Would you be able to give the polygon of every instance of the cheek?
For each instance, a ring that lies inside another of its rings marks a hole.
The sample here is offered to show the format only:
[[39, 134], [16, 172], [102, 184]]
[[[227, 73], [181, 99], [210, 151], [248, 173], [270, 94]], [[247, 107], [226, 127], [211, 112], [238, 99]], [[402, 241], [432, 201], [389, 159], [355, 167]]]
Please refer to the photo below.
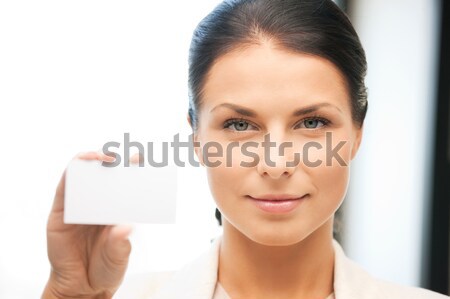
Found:
[[315, 168], [311, 175], [313, 179], [316, 190], [321, 197], [325, 197], [321, 202], [325, 203], [329, 201], [336, 202], [342, 201], [345, 195], [348, 186], [349, 180], [349, 168], [344, 166], [344, 167], [333, 165], [335, 166], [323, 166]]
[[[239, 166], [241, 162], [245, 161], [239, 148], [231, 143], [220, 143], [220, 147], [222, 148], [222, 152], [220, 156], [208, 159], [211, 163], [209, 167], [206, 168], [208, 181], [211, 192], [219, 207], [228, 203], [236, 196], [240, 196], [240, 190], [242, 190], [241, 184], [243, 185], [248, 173], [251, 168]], [[213, 162], [217, 165], [212, 166]], [[215, 149], [213, 152], [217, 152]]]
[[245, 194], [241, 193], [244, 188], [241, 187], [244, 183], [246, 175], [241, 169], [229, 167], [221, 166], [220, 167], [208, 168], [207, 171], [207, 176], [210, 192], [218, 208], [222, 213], [222, 217], [228, 218], [242, 214], [241, 210]]
[[321, 150], [317, 150], [311, 157], [310, 161], [321, 161], [320, 166], [310, 167], [306, 167], [306, 171], [314, 185], [316, 192], [321, 199], [318, 201], [327, 211], [326, 207], [337, 209], [344, 198], [348, 187], [350, 170], [349, 166], [351, 154], [352, 144], [349, 139], [343, 138], [334, 138], [330, 144], [322, 143], [323, 147]]

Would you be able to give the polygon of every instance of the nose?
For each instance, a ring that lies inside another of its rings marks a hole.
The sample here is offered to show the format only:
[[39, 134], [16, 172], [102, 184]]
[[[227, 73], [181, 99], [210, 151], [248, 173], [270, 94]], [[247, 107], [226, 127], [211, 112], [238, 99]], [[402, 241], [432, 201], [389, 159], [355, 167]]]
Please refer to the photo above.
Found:
[[273, 179], [279, 179], [284, 176], [285, 177], [291, 176], [294, 172], [298, 163], [294, 163], [296, 162], [292, 154], [294, 145], [293, 146], [293, 142], [285, 141], [278, 139], [274, 140], [271, 135], [267, 134], [264, 138], [261, 148], [262, 154], [259, 158], [259, 162], [257, 166], [257, 169], [261, 176], [267, 176]]

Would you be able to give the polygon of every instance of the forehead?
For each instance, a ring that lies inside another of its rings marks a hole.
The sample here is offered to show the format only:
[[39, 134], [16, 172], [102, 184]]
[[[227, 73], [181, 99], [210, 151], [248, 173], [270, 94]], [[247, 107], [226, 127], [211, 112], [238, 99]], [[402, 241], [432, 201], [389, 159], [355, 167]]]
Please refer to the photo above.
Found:
[[345, 78], [337, 67], [330, 61], [318, 56], [300, 53], [296, 53], [276, 48], [269, 44], [261, 44], [235, 50], [218, 58], [209, 71], [204, 83], [202, 95], [202, 107], [209, 110], [219, 103], [226, 102], [241, 104], [246, 104], [256, 109], [268, 108], [272, 111], [326, 102], [338, 106], [341, 110], [350, 112], [350, 98]]

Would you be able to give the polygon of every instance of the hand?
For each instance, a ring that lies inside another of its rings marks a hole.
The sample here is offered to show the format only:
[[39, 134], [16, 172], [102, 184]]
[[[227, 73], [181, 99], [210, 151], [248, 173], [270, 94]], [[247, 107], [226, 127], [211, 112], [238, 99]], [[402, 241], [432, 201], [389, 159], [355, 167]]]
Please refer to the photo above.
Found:
[[[125, 226], [67, 224], [63, 223], [64, 209], [65, 175], [67, 171], [64, 171], [56, 190], [53, 206], [47, 222], [47, 238], [48, 256], [52, 267], [50, 277], [43, 294], [42, 298], [111, 298], [122, 282], [128, 263], [131, 247], [128, 237], [131, 232], [131, 227]], [[98, 152], [89, 152], [76, 155], [73, 159], [94, 160], [113, 162], [115, 158]]]

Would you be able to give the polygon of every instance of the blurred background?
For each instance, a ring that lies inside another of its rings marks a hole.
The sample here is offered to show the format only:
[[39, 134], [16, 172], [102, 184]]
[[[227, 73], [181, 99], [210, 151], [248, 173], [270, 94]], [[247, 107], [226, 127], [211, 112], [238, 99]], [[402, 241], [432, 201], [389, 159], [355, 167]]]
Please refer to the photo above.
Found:
[[[45, 229], [56, 186], [69, 160], [80, 151], [99, 150], [108, 141], [123, 142], [124, 133], [130, 133], [131, 140], [147, 142], [157, 135], [171, 137], [179, 132], [181, 140], [191, 133], [186, 118], [188, 106], [187, 91], [187, 56], [191, 35], [196, 25], [219, 1], [208, 0], [182, 1], [0, 1], [0, 188], [0, 299], [39, 298], [49, 274]], [[337, 2], [350, 16], [366, 50], [368, 62], [369, 109], [361, 148], [352, 166], [352, 179], [345, 203], [339, 211], [342, 226], [337, 235], [348, 255], [375, 276], [407, 285], [425, 287], [449, 295], [450, 167], [450, 2], [433, 0], [348, 0]], [[176, 269], [208, 249], [211, 239], [222, 232], [214, 216], [215, 207], [203, 168], [188, 167], [178, 169], [177, 225], [136, 225], [132, 236], [133, 250], [127, 275], [151, 271]]]

